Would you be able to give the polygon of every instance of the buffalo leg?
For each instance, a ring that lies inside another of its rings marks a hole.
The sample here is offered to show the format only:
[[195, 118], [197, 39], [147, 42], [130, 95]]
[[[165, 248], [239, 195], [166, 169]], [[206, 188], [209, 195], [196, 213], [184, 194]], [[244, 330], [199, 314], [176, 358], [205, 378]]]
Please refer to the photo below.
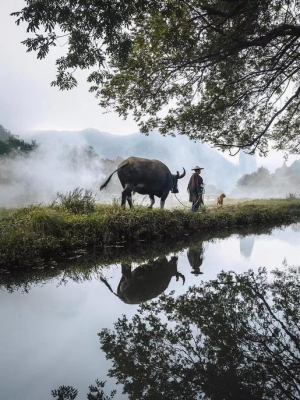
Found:
[[152, 209], [155, 202], [155, 200], [154, 195], [150, 194], [149, 197], [151, 201], [151, 204], [147, 207], [150, 208]]
[[[132, 189], [131, 185], [127, 184], [126, 184], [123, 191], [122, 192], [122, 199], [121, 206], [124, 210], [125, 208], [126, 202], [126, 198], [127, 200], [129, 196], [131, 200], [131, 195]], [[131, 202], [131, 208], [132, 206], [132, 200]], [[129, 204], [130, 206], [130, 203], [128, 200]]]
[[165, 202], [166, 199], [169, 193], [170, 192], [165, 192], [167, 193], [163, 193], [162, 197], [161, 195], [160, 208], [162, 209], [164, 208]]
[[128, 279], [131, 279], [132, 277], [131, 264], [123, 263], [121, 264], [122, 276], [123, 276]]
[[127, 200], [130, 207], [131, 209], [133, 206], [132, 197], [130, 193], [130, 196], [127, 196]]

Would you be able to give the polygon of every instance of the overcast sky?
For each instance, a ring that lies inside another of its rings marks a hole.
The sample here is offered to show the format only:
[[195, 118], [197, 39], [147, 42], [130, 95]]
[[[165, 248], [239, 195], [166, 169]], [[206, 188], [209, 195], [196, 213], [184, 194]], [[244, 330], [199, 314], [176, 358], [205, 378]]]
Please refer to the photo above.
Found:
[[[81, 72], [79, 79], [79, 86], [71, 91], [61, 91], [50, 86], [50, 82], [54, 79], [56, 74], [55, 61], [64, 51], [63, 44], [52, 50], [45, 60], [36, 60], [36, 53], [26, 53], [25, 46], [20, 43], [26, 38], [25, 25], [16, 26], [15, 19], [9, 15], [11, 12], [20, 10], [25, 4], [24, 0], [0, 0], [0, 48], [1, 52], [0, 75], [0, 123], [12, 132], [20, 135], [27, 130], [79, 130], [87, 128], [93, 128], [115, 134], [128, 134], [138, 132], [138, 128], [135, 122], [130, 118], [125, 121], [114, 113], [106, 113], [97, 105], [97, 101], [93, 95], [87, 91], [89, 87], [85, 80], [86, 72]], [[258, 166], [264, 165], [273, 170], [283, 164], [283, 155], [272, 151], [267, 158], [258, 158]], [[238, 163], [238, 157], [227, 157], [234, 163]], [[290, 157], [288, 165], [293, 161], [296, 157]]]
[[88, 92], [89, 87], [85, 80], [86, 73], [81, 73], [79, 87], [68, 92], [59, 90], [50, 86], [50, 82], [56, 77], [55, 59], [64, 52], [64, 47], [53, 49], [45, 60], [36, 60], [36, 53], [26, 53], [26, 47], [20, 43], [26, 38], [25, 25], [16, 26], [14, 17], [8, 16], [11, 12], [20, 10], [25, 4], [23, 0], [0, 0], [0, 46], [1, 52], [0, 75], [0, 124], [14, 132], [21, 132], [25, 130], [53, 129], [60, 130], [79, 130], [90, 127], [117, 134], [129, 134], [138, 131], [136, 123], [130, 119], [126, 121], [112, 113], [103, 114], [104, 110], [99, 107], [93, 94]]

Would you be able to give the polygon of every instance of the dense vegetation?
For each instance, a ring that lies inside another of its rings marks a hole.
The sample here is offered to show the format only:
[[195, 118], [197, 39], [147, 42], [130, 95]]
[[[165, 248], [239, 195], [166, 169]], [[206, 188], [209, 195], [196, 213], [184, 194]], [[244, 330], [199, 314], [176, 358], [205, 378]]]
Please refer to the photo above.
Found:
[[[77, 85], [75, 74], [76, 69], [90, 69], [88, 79], [102, 106], [112, 108], [125, 117], [131, 112], [144, 133], [156, 128], [163, 134], [177, 132], [208, 142], [220, 148], [258, 150], [266, 152], [269, 139], [274, 141], [276, 148], [299, 153], [299, 119], [300, 111], [299, 88], [300, 29], [299, 25], [300, 9], [298, 0], [174, 0], [125, 0], [121, 1], [91, 0], [64, 0], [40, 1], [25, 0], [26, 6], [20, 11], [13, 14], [18, 23], [25, 22], [29, 36], [24, 41], [28, 51], [36, 51], [39, 59], [45, 58], [52, 46], [67, 42], [64, 55], [57, 60], [57, 78], [51, 83], [62, 89], [70, 89]], [[158, 114], [163, 109], [168, 112]]]
[[1, 124], [0, 127], [0, 157], [2, 156], [6, 156], [14, 152], [21, 153], [25, 154], [37, 148], [37, 145], [35, 141], [31, 141], [30, 143], [24, 141], [24, 140], [20, 139], [2, 126]]
[[0, 267], [7, 268], [20, 265], [32, 267], [51, 260], [68, 256], [79, 250], [86, 250], [94, 247], [101, 252], [106, 245], [112, 245], [136, 243], [141, 240], [146, 242], [181, 239], [185, 235], [200, 232], [215, 232], [225, 228], [274, 223], [285, 223], [292, 222], [300, 218], [300, 200], [296, 198], [277, 200], [247, 202], [225, 207], [224, 209], [204, 209], [196, 214], [189, 211], [175, 210], [171, 211], [156, 209], [152, 210], [142, 207], [124, 211], [117, 205], [99, 205], [95, 203], [90, 192], [77, 191], [61, 197], [50, 206], [32, 206], [12, 211], [6, 210], [0, 221]]
[[287, 168], [286, 164], [279, 168], [272, 174], [266, 167], [261, 167], [256, 171], [250, 174], [246, 174], [237, 181], [236, 188], [232, 193], [234, 196], [243, 197], [247, 196], [259, 198], [260, 197], [280, 197], [295, 193], [300, 194], [300, 161], [298, 160], [293, 162], [291, 166]]

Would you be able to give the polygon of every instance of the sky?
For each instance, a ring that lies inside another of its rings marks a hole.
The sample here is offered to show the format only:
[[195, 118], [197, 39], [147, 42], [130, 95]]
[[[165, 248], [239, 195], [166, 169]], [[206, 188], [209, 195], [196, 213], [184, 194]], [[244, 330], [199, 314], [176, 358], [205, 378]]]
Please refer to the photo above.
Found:
[[[26, 47], [20, 43], [26, 38], [26, 25], [16, 26], [14, 17], [9, 16], [11, 12], [21, 10], [25, 4], [24, 0], [0, 0], [0, 48], [1, 52], [0, 75], [0, 124], [13, 133], [22, 136], [26, 131], [39, 130], [62, 130], [77, 131], [88, 128], [92, 128], [119, 135], [126, 135], [138, 132], [137, 124], [129, 117], [125, 121], [114, 112], [107, 113], [99, 107], [93, 94], [88, 92], [89, 86], [85, 80], [87, 73], [82, 70], [77, 76], [79, 83], [78, 87], [70, 91], [61, 91], [57, 88], [51, 87], [50, 83], [56, 76], [55, 60], [64, 53], [64, 42], [62, 41], [59, 46], [51, 50], [49, 55], [43, 60], [38, 60], [35, 53], [26, 53]], [[283, 154], [271, 151], [267, 158], [256, 157], [258, 167], [263, 165], [273, 171], [283, 164]], [[234, 157], [224, 154], [227, 159], [236, 164], [238, 163], [238, 156]], [[294, 160], [300, 157], [290, 156], [287, 165], [291, 164]]]
[[86, 72], [79, 73], [79, 87], [69, 91], [60, 91], [56, 88], [50, 86], [50, 82], [55, 79], [56, 73], [55, 61], [64, 51], [63, 44], [52, 50], [44, 60], [37, 60], [35, 53], [26, 53], [26, 47], [20, 43], [26, 38], [26, 24], [17, 26], [14, 17], [8, 16], [11, 12], [20, 10], [26, 3], [22, 0], [0, 0], [0, 46], [1, 52], [0, 75], [0, 124], [13, 132], [18, 133], [28, 130], [79, 130], [91, 127], [104, 131], [117, 134], [127, 134], [138, 132], [137, 124], [130, 117], [126, 122], [114, 113], [105, 113], [98, 105], [94, 95], [88, 92], [89, 85], [85, 81]]

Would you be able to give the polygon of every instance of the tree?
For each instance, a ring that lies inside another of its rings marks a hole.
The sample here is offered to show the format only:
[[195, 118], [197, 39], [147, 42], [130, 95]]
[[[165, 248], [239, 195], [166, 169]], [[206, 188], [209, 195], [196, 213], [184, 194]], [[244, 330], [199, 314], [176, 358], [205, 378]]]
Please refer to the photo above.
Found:
[[276, 149], [283, 149], [292, 153], [299, 153], [300, 147], [299, 132], [300, 102], [299, 69], [300, 27], [299, 22], [300, 12], [298, 0], [171, 0], [124, 0], [120, 1], [90, 0], [25, 0], [27, 4], [21, 11], [11, 14], [17, 18], [17, 23], [27, 22], [27, 31], [34, 36], [23, 41], [29, 51], [37, 51], [37, 58], [45, 58], [51, 46], [56, 46], [59, 41], [68, 43], [66, 54], [56, 61], [58, 73], [52, 84], [62, 89], [70, 89], [78, 84], [73, 73], [76, 68], [92, 69], [87, 80], [92, 84], [90, 89], [100, 100], [100, 105], [113, 109], [125, 118], [131, 111], [144, 134], [156, 128], [164, 135], [178, 133], [206, 142], [221, 149], [243, 149], [252, 153], [256, 150], [266, 154], [269, 140], [274, 141]]
[[272, 175], [267, 168], [263, 167], [258, 168], [258, 170], [250, 174], [245, 174], [237, 181], [236, 188], [233, 193], [236, 195], [246, 195], [269, 197], [275, 196], [280, 197], [299, 192], [300, 188], [300, 177], [298, 171], [286, 166], [285, 162], [282, 167], [278, 168]]
[[[106, 395], [103, 389], [105, 385], [105, 381], [96, 380], [95, 385], [89, 385], [89, 392], [87, 395], [87, 400], [112, 400], [116, 394], [115, 390], [110, 393], [110, 395]], [[57, 389], [51, 391], [52, 397], [57, 400], [75, 400], [78, 394], [78, 390], [71, 386], [66, 386], [62, 385]]]
[[109, 372], [121, 384], [131, 400], [158, 399], [170, 400], [183, 399], [210, 399], [214, 400], [241, 399], [273, 400], [280, 399], [298, 399], [300, 395], [300, 349], [299, 308], [300, 304], [299, 285], [295, 271], [275, 272], [275, 281], [271, 282], [265, 270], [261, 269], [257, 274], [252, 271], [242, 274], [237, 274], [233, 272], [221, 273], [216, 281], [202, 282], [200, 286], [190, 287], [186, 294], [176, 297], [164, 295], [157, 300], [141, 305], [136, 315], [129, 321], [125, 315], [116, 322], [114, 331], [103, 329], [99, 334], [101, 346], [113, 365]]
[[9, 138], [10, 134], [10, 132], [1, 125], [0, 126], [0, 141], [5, 141]]
[[239, 178], [237, 182], [237, 187], [240, 188], [252, 189], [259, 188], [267, 188], [271, 186], [272, 184], [272, 177], [268, 169], [267, 168], [262, 166], [258, 168], [258, 170], [250, 174], [246, 174]]
[[37, 144], [35, 141], [31, 141], [31, 143], [26, 142], [23, 140], [12, 134], [1, 125], [0, 126], [0, 156], [2, 155], [6, 155], [12, 152], [12, 151], [16, 151], [24, 153], [27, 153], [37, 148]]

